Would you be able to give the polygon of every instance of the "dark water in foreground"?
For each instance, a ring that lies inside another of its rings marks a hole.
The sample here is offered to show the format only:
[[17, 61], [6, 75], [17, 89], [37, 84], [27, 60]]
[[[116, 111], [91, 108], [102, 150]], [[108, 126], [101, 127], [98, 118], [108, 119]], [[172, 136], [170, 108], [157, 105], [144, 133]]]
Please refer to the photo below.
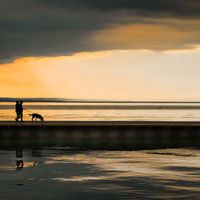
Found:
[[0, 149], [0, 199], [5, 200], [18, 199], [22, 200], [27, 199], [78, 199], [76, 200], [95, 199], [99, 200], [106, 199], [186, 199], [199, 199], [200, 193], [200, 150], [189, 148], [181, 148], [131, 151], [85, 150], [77, 148], [63, 147], [40, 147], [42, 148], [12, 149]]

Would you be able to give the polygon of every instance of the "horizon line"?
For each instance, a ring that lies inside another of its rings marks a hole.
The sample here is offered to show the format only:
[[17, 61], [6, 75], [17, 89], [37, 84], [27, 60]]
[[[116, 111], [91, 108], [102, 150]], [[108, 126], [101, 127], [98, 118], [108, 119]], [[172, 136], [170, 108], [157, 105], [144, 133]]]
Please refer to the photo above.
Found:
[[200, 100], [113, 100], [95, 99], [81, 99], [63, 98], [56, 98], [52, 97], [48, 98], [42, 97], [25, 97], [21, 98], [13, 97], [0, 97], [0, 102], [14, 102], [18, 100], [21, 100], [29, 102], [64, 102], [85, 103], [83, 102], [88, 103], [200, 103]]

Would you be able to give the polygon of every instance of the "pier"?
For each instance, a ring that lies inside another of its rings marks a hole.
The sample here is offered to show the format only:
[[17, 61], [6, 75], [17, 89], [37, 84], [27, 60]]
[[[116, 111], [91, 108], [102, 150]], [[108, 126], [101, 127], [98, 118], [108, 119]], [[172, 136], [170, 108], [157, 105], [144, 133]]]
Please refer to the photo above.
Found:
[[0, 148], [11, 147], [21, 147], [26, 148], [30, 147], [53, 146], [68, 146], [92, 149], [121, 149], [125, 150], [138, 149], [182, 147], [200, 147], [200, 122], [196, 121], [197, 122], [163, 121], [58, 121], [36, 122], [20, 122], [0, 121]]

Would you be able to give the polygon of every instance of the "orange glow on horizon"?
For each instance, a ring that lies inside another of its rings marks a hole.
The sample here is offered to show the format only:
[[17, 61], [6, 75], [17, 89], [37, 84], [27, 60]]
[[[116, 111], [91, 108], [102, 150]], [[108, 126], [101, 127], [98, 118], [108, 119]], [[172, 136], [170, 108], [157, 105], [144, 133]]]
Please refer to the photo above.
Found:
[[1, 97], [47, 97], [89, 99], [105, 99], [128, 100], [153, 100], [186, 99], [191, 97], [196, 99], [200, 97], [197, 91], [200, 86], [199, 79], [200, 73], [199, 66], [200, 46], [193, 49], [170, 50], [166, 51], [134, 50], [109, 51], [91, 52], [79, 53], [68, 56], [46, 57], [30, 57], [20, 58], [11, 63], [1, 64], [0, 83]]

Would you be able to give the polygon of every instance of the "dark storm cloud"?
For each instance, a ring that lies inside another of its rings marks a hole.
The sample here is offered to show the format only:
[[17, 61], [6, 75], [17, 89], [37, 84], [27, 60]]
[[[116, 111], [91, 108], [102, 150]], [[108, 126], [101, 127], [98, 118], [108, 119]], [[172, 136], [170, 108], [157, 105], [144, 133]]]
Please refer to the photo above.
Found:
[[153, 21], [162, 18], [166, 19], [177, 18], [198, 19], [200, 16], [200, 2], [196, 0], [122, 0], [0, 0], [0, 62], [5, 62], [23, 56], [39, 56], [69, 54], [82, 51], [104, 50], [104, 48], [91, 44], [90, 38], [95, 32], [118, 25], [129, 23], [158, 23]]
[[54, 6], [66, 9], [66, 8], [77, 9], [86, 9], [86, 8], [98, 11], [110, 12], [117, 11], [122, 11], [122, 10], [135, 12], [139, 14], [144, 14], [155, 15], [160, 16], [168, 14], [170, 15], [179, 16], [199, 17], [200, 15], [200, 1], [198, 0], [38, 0], [38, 2], [43, 3], [49, 6]]

